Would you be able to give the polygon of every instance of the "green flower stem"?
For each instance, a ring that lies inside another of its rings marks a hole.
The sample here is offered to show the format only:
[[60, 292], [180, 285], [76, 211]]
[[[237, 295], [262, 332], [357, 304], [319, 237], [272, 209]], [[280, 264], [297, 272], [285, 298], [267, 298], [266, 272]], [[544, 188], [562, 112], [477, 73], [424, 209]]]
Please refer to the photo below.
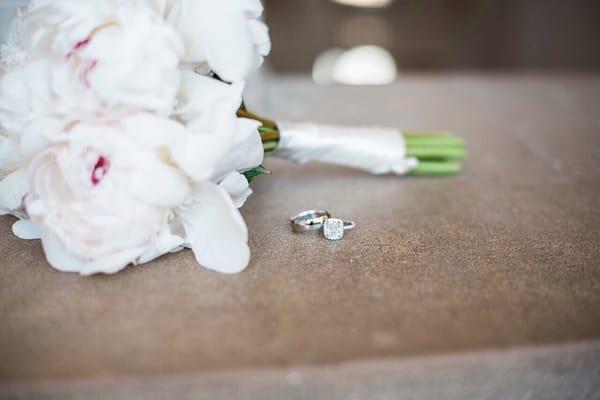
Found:
[[278, 142], [276, 141], [263, 142], [263, 146], [265, 153], [270, 153], [276, 150], [278, 146]]
[[431, 137], [450, 137], [455, 138], [460, 140], [461, 139], [455, 136], [454, 136], [452, 132], [446, 131], [403, 131], [402, 134], [406, 137], [414, 137], [418, 138]]
[[426, 135], [417, 135], [413, 134], [409, 135], [408, 134], [404, 136], [407, 147], [464, 147], [463, 141], [459, 138], [453, 136], [443, 135], [434, 136]]
[[446, 176], [457, 175], [461, 170], [461, 164], [457, 162], [451, 161], [441, 161], [437, 162], [429, 161], [419, 161], [418, 165], [409, 173], [412, 175], [441, 176]]
[[404, 135], [407, 153], [407, 156], [418, 158], [418, 166], [410, 172], [415, 175], [442, 176], [455, 175], [459, 173], [461, 169], [460, 161], [465, 159], [466, 154], [463, 140], [447, 132], [406, 132]]
[[407, 147], [407, 156], [418, 158], [419, 160], [424, 159], [432, 159], [455, 160], [463, 160], [465, 157], [465, 149], [458, 147]]
[[255, 114], [250, 112], [244, 108], [242, 108], [237, 111], [237, 116], [241, 118], [245, 118], [255, 120], [261, 122], [262, 126], [268, 128], [278, 131], [277, 124], [273, 121], [259, 116]]
[[274, 141], [278, 141], [280, 137], [279, 131], [278, 130], [263, 126], [260, 126], [258, 129], [262, 142]]
[[262, 166], [258, 166], [254, 168], [247, 171], [243, 173], [247, 180], [249, 184], [257, 177], [266, 174], [271, 174], [271, 172]]

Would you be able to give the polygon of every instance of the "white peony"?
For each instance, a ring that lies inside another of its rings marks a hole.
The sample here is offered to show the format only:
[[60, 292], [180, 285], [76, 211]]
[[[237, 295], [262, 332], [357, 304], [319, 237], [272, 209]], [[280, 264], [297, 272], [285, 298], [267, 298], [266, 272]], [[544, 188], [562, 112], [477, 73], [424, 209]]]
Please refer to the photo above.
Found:
[[191, 247], [199, 263], [208, 268], [227, 273], [239, 272], [247, 266], [249, 258], [246, 226], [230, 197], [223, 189], [209, 180], [217, 154], [226, 151], [226, 138], [204, 133], [194, 133], [176, 122], [148, 114], [139, 114], [112, 124], [78, 124], [60, 139], [34, 158], [29, 168], [30, 192], [26, 198], [26, 210], [39, 230], [48, 260], [56, 269], [84, 274], [117, 272], [129, 264], [147, 262], [167, 252], [179, 250], [185, 246]]
[[263, 63], [264, 56], [268, 55], [271, 49], [271, 44], [267, 26], [258, 19], [262, 14], [263, 8], [259, 0], [147, 0], [179, 33], [185, 45], [184, 62], [205, 67], [214, 72], [221, 78], [229, 82], [234, 82], [243, 80]]
[[[262, 11], [259, 1], [113, 0], [34, 0], [27, 11], [13, 23], [9, 45], [2, 48], [0, 87], [0, 215], [10, 213], [21, 218], [13, 226], [14, 233], [21, 238], [41, 238], [49, 263], [57, 269], [85, 274], [117, 272], [129, 264], [145, 263], [165, 253], [191, 247], [200, 265], [226, 273], [240, 272], [249, 262], [246, 225], [237, 210], [252, 192], [242, 172], [262, 164], [263, 150], [256, 121], [236, 117], [241, 102], [245, 76], [260, 64], [270, 45], [266, 27], [256, 20]], [[193, 72], [186, 63], [206, 66], [234, 84], [227, 84]], [[200, 17], [194, 24], [188, 11]], [[198, 22], [207, 26], [197, 31]]]
[[48, 139], [76, 122], [117, 119], [139, 111], [148, 111], [167, 116], [172, 112], [179, 87], [179, 61], [183, 51], [182, 43], [175, 31], [143, 0], [61, 0], [55, 1], [39, 0], [34, 2], [12, 22], [8, 42], [2, 49], [2, 64], [4, 72], [0, 77], [0, 214], [12, 213], [21, 216], [21, 200], [26, 191], [24, 168], [29, 158], [43, 147]]
[[47, 87], [44, 73], [37, 73], [30, 64], [13, 70], [0, 79], [0, 215], [11, 213], [20, 217], [24, 216], [22, 204], [23, 197], [27, 194], [28, 187], [26, 169], [27, 162], [34, 153], [44, 148], [47, 143], [46, 138], [58, 133], [68, 124], [67, 120], [48, 116], [44, 113], [38, 113], [34, 111], [46, 108], [49, 103], [49, 99], [41, 88]]
[[[61, 0], [57, 1], [37, 1], [19, 20], [18, 39], [12, 38], [13, 46], [20, 45], [28, 56], [26, 61], [21, 63], [11, 62], [12, 67], [3, 77], [3, 90], [0, 94], [0, 112], [3, 117], [0, 122], [10, 131], [17, 121], [26, 121], [36, 117], [51, 115], [73, 120], [92, 120], [118, 118], [140, 110], [153, 112], [166, 116], [171, 113], [179, 86], [179, 62], [183, 52], [183, 45], [178, 35], [157, 13], [142, 0]], [[12, 56], [19, 60], [23, 56]]]
[[[41, 230], [44, 249], [51, 265], [60, 270], [87, 274], [99, 272], [112, 273], [139, 259], [149, 247], [154, 246], [170, 251], [183, 243], [183, 238], [170, 235], [163, 239], [163, 230], [167, 229], [172, 217], [170, 209], [184, 203], [192, 190], [185, 174], [162, 159], [159, 152], [141, 148], [128, 135], [127, 126], [99, 126], [80, 124], [73, 128], [65, 142], [52, 145], [33, 160], [30, 169], [31, 190], [26, 200], [27, 212], [34, 222]], [[97, 140], [101, 134], [103, 141]]]

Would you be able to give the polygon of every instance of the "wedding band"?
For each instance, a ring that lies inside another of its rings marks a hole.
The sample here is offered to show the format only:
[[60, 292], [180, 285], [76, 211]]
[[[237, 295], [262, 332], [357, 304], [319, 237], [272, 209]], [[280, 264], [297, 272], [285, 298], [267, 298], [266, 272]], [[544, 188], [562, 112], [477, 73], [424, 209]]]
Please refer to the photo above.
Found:
[[323, 225], [326, 220], [330, 218], [330, 213], [326, 210], [307, 210], [309, 211], [304, 211], [290, 218], [292, 229], [296, 232], [303, 232], [320, 229]]

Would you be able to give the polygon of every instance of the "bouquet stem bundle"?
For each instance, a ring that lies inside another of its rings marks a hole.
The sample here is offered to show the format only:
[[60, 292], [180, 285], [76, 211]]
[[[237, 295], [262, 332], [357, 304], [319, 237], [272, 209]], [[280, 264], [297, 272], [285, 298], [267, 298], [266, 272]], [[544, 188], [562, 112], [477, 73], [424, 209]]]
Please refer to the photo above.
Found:
[[417, 158], [418, 164], [410, 173], [416, 175], [455, 175], [459, 173], [461, 169], [461, 162], [465, 157], [465, 150], [463, 140], [449, 133], [427, 132], [405, 132], [404, 137], [407, 152], [407, 156]]
[[[460, 173], [462, 166], [461, 162], [465, 159], [466, 154], [463, 140], [448, 132], [417, 132], [411, 131], [403, 133], [407, 157], [415, 158], [418, 162], [416, 166], [410, 170], [409, 174], [427, 176], [452, 176]], [[263, 123], [258, 129], [262, 140], [265, 156], [274, 154], [278, 147], [281, 135], [276, 122], [259, 116], [241, 108], [238, 112], [238, 117], [253, 119]], [[252, 178], [263, 173], [269, 173], [262, 166], [255, 170], [249, 171]]]

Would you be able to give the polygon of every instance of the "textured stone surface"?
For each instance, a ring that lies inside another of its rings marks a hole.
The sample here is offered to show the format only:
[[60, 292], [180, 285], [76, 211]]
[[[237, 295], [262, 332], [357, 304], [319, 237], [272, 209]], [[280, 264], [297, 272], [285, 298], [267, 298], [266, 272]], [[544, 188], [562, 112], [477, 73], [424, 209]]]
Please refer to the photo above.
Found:
[[[0, 380], [107, 378], [120, 376], [211, 371], [234, 368], [277, 367], [301, 364], [325, 364], [381, 357], [396, 358], [600, 338], [600, 168], [600, 78], [588, 76], [445, 76], [404, 78], [395, 86], [376, 88], [317, 88], [304, 79], [273, 80], [253, 87], [247, 104], [274, 118], [356, 124], [380, 124], [417, 129], [451, 129], [466, 138], [470, 155], [462, 175], [455, 178], [417, 178], [375, 177], [338, 167], [299, 166], [276, 160], [266, 162], [273, 175], [257, 178], [254, 193], [243, 212], [250, 230], [251, 266], [236, 276], [219, 275], [197, 266], [190, 251], [164, 257], [143, 267], [131, 267], [118, 275], [84, 278], [54, 271], [45, 262], [39, 242], [20, 241], [10, 233], [11, 217], [0, 218]], [[322, 207], [357, 222], [357, 228], [347, 233], [342, 241], [331, 243], [318, 234], [293, 235], [287, 218], [300, 210]]]
[[600, 399], [600, 341], [564, 345], [514, 349], [506, 351], [491, 351], [385, 360], [371, 360], [324, 366], [299, 366], [284, 368], [258, 368], [229, 371], [144, 377], [121, 377], [117, 379], [93, 379], [73, 381], [57, 381], [14, 383], [0, 386], [0, 399], [28, 399], [41, 398], [45, 400], [81, 399], [90, 400], [145, 400], [152, 399], [203, 400], [299, 400], [316, 399], [339, 400], [357, 399], [406, 400], [437, 400], [442, 399], [475, 400], [537, 399], [550, 400]]

